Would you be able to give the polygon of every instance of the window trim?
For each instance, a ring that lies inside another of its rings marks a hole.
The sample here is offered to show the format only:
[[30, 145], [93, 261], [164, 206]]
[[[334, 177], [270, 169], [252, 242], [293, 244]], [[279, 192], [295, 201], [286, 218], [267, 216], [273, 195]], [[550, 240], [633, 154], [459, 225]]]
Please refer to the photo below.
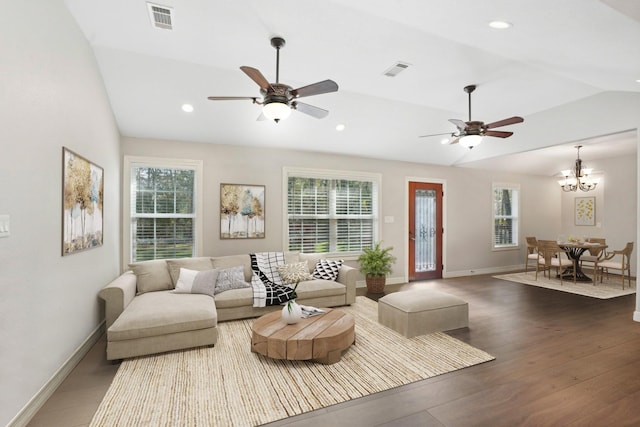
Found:
[[[491, 207], [492, 211], [491, 220], [491, 247], [492, 251], [498, 251], [515, 250], [519, 249], [520, 243], [520, 235], [521, 211], [520, 207], [521, 201], [521, 193], [520, 184], [499, 182], [492, 183], [491, 200]], [[500, 246], [496, 246], [495, 241], [496, 241], [495, 226], [496, 213], [495, 209], [494, 196], [496, 189], [508, 189], [517, 191], [517, 201], [516, 206], [517, 212], [515, 216], [511, 215], [516, 221], [516, 232], [514, 233], [516, 241], [514, 244]]]
[[[288, 167], [284, 166], [282, 174], [282, 222], [283, 236], [282, 247], [287, 251], [289, 247], [288, 206], [288, 179], [290, 176], [321, 179], [330, 179], [334, 180], [338, 179], [351, 180], [370, 181], [374, 183], [376, 197], [373, 201], [373, 239], [374, 242], [380, 240], [381, 232], [382, 180], [382, 174], [369, 172], [308, 168]], [[357, 259], [361, 252], [331, 252], [326, 255], [333, 257], [339, 257], [346, 260], [353, 260]]]
[[125, 155], [123, 163], [122, 200], [122, 259], [123, 271], [127, 269], [128, 264], [131, 263], [131, 241], [132, 237], [131, 228], [131, 198], [132, 194], [131, 177], [131, 167], [149, 167], [175, 169], [191, 169], [195, 171], [194, 184], [194, 206], [195, 210], [194, 227], [194, 256], [200, 256], [203, 251], [203, 240], [202, 236], [203, 224], [203, 193], [202, 189], [203, 185], [203, 160], [198, 160], [150, 157]]

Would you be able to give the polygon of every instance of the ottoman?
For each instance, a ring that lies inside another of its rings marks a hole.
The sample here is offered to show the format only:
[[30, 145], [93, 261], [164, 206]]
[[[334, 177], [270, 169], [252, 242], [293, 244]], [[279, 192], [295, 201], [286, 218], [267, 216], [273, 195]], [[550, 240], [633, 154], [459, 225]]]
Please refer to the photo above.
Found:
[[436, 332], [468, 327], [468, 303], [460, 298], [443, 292], [432, 290], [412, 290], [391, 293], [378, 300], [378, 322], [408, 337]]

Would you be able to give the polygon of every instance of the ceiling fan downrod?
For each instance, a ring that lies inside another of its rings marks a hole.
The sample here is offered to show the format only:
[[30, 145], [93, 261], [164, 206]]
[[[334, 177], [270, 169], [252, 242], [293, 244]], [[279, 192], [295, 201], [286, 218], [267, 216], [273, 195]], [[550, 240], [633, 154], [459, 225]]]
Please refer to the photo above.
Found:
[[279, 84], [279, 56], [280, 48], [284, 47], [286, 42], [283, 38], [279, 37], [275, 37], [271, 39], [271, 44], [276, 50], [276, 84]]
[[469, 94], [468, 95], [468, 121], [470, 122], [472, 121], [471, 116], [471, 93], [476, 89], [476, 85], [469, 85], [465, 87], [464, 86], [464, 91]]

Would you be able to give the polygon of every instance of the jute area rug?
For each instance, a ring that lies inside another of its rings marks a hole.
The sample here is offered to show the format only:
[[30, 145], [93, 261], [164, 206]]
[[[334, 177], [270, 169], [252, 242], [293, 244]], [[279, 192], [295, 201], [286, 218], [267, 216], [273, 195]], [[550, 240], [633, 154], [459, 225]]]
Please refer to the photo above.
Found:
[[311, 362], [274, 360], [250, 352], [251, 319], [219, 323], [219, 340], [215, 346], [124, 360], [92, 421], [92, 426], [254, 426], [310, 411], [492, 360], [492, 356], [441, 332], [409, 339], [377, 323], [377, 303], [364, 297], [357, 297], [357, 303], [341, 309], [354, 315], [356, 324], [356, 343], [346, 351], [340, 362], [328, 366]]
[[537, 281], [535, 271], [529, 271], [518, 273], [507, 274], [492, 276], [495, 278], [550, 289], [602, 299], [607, 299], [636, 293], [636, 284], [635, 280], [631, 280], [631, 287], [628, 286], [628, 281], [625, 280], [625, 288], [623, 291], [620, 276], [611, 276], [608, 280], [605, 278], [602, 283], [599, 282], [595, 285], [589, 282], [577, 282], [575, 285], [572, 280], [564, 280], [561, 286], [559, 279], [554, 278], [552, 273], [552, 279], [543, 276], [542, 272], [539, 271]]

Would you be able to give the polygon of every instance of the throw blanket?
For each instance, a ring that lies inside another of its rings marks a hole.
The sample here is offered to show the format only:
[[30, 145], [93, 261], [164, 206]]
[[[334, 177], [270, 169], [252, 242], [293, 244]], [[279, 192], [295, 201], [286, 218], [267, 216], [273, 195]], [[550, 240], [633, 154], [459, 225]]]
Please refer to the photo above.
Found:
[[253, 272], [251, 284], [253, 288], [254, 300], [253, 307], [261, 307], [282, 304], [296, 297], [292, 288], [284, 285], [276, 266], [285, 264], [284, 253], [280, 252], [265, 252], [260, 253], [250, 254], [251, 260], [251, 267]]

